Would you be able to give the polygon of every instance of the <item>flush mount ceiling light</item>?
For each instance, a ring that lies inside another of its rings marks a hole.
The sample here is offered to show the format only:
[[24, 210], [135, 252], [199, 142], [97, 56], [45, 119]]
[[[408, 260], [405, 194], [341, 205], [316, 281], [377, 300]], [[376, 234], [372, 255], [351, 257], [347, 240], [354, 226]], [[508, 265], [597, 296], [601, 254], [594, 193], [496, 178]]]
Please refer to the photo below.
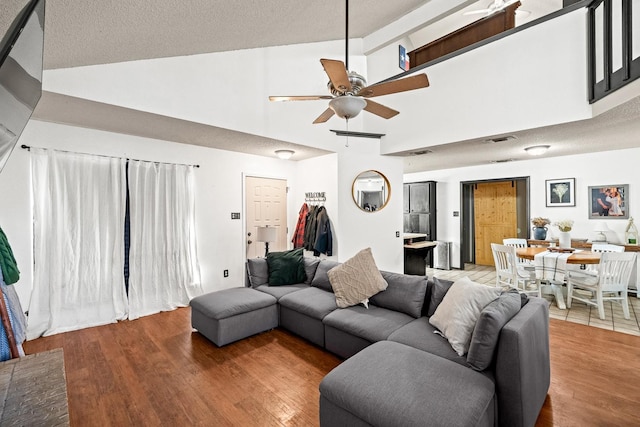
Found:
[[282, 150], [276, 150], [275, 153], [280, 159], [286, 160], [290, 159], [295, 152], [292, 150], [288, 150], [284, 149]]
[[534, 156], [538, 156], [544, 154], [551, 147], [548, 145], [537, 145], [539, 146], [534, 146], [528, 147], [524, 149], [528, 154]]

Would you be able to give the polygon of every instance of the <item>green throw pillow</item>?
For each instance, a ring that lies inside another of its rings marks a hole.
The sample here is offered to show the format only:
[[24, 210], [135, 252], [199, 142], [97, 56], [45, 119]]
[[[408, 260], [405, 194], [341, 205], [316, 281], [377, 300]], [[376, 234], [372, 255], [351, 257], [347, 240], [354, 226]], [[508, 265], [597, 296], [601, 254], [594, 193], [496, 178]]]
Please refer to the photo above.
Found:
[[298, 284], [303, 283], [306, 279], [303, 256], [303, 248], [296, 249], [282, 252], [270, 252], [267, 256], [267, 261], [269, 273], [269, 286], [276, 286]]

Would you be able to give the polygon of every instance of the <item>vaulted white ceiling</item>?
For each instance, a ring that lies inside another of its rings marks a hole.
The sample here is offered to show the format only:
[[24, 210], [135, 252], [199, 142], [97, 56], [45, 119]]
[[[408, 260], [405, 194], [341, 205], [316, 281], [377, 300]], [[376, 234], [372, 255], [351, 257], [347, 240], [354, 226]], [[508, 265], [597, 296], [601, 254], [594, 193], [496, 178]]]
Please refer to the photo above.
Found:
[[[81, 0], [48, 0], [46, 10], [44, 69], [52, 69], [146, 59], [343, 39], [345, 34], [344, 21], [345, 5], [343, 0], [312, 1], [279, 0], [275, 1], [251, 0], [224, 1], [220, 0], [142, 0], [131, 1], [113, 0], [91, 1]], [[624, 136], [638, 132], [639, 102], [633, 102], [588, 124], [594, 132], [580, 132], [587, 124], [578, 124], [521, 132], [512, 144], [482, 144], [482, 154], [488, 161], [512, 158], [507, 148], [533, 145], [542, 139], [553, 138], [566, 140], [565, 149], [549, 155], [557, 155], [602, 150], [601, 138], [611, 127], [611, 121], [623, 114], [625, 126]], [[35, 119], [64, 123], [157, 138], [156, 134], [145, 135], [144, 126], [132, 130], [126, 117], [137, 112], [46, 92], [34, 115]], [[350, 0], [349, 33], [352, 38], [366, 37], [429, 3], [443, 0], [405, 0], [398, 2], [379, 0]], [[283, 146], [282, 142], [196, 123], [182, 122], [180, 137], [204, 145], [272, 156], [274, 146]], [[414, 156], [406, 153], [406, 172], [477, 164], [480, 139], [441, 146], [432, 155]], [[469, 10], [486, 8], [491, 1], [450, 1], [455, 13], [415, 32], [416, 43], [466, 24], [471, 18], [460, 15], [463, 7]], [[521, 0], [523, 4], [520, 9], [532, 12], [533, 18], [559, 8], [562, 0]], [[27, 0], [2, 0], [0, 7], [0, 33], [8, 26], [6, 19], [25, 4]], [[317, 155], [325, 151], [283, 143], [301, 153], [299, 159]], [[144, 119], [148, 121], [177, 125], [174, 118], [147, 114]], [[611, 137], [606, 148], [624, 148], [637, 143], [627, 136], [619, 138], [621, 147], [611, 146]], [[225, 147], [216, 145], [216, 141], [233, 139], [245, 142]], [[211, 136], [224, 134], [225, 138], [205, 138]], [[146, 129], [159, 129], [157, 125]]]

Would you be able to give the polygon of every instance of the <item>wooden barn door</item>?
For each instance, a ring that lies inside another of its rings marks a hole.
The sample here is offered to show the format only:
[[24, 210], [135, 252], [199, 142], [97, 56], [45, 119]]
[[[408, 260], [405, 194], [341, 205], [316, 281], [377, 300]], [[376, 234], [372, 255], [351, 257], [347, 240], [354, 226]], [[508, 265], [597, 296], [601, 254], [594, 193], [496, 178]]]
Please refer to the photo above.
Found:
[[474, 194], [475, 251], [475, 263], [479, 265], [494, 265], [491, 247], [491, 243], [502, 243], [503, 239], [517, 236], [517, 203], [515, 182], [511, 181], [499, 182], [479, 183], [475, 185]]

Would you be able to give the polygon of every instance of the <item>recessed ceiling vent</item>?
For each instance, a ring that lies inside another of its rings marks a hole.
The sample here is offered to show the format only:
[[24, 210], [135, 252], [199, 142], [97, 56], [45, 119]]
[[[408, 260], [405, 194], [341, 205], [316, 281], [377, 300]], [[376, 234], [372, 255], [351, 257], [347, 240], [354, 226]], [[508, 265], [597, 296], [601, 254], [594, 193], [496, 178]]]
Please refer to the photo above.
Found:
[[514, 161], [514, 159], [501, 159], [499, 160], [493, 160], [489, 162], [491, 163], [505, 163]]
[[420, 155], [429, 154], [433, 152], [433, 151], [425, 149], [426, 150], [420, 150], [409, 153], [412, 155]]
[[516, 138], [517, 137], [510, 135], [506, 135], [508, 136], [503, 136], [485, 140], [482, 142], [489, 144], [504, 142], [511, 140], [515, 140]]

